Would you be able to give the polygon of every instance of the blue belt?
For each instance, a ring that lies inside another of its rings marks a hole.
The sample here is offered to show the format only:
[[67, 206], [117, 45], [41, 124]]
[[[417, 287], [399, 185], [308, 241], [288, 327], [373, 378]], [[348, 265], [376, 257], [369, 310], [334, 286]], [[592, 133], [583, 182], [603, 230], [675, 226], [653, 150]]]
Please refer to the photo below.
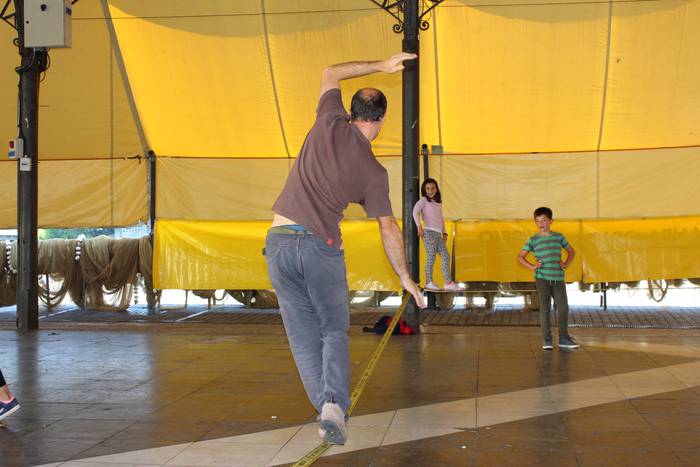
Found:
[[297, 235], [310, 234], [312, 233], [304, 227], [300, 225], [293, 224], [289, 225], [275, 226], [270, 228], [268, 232], [276, 234]]

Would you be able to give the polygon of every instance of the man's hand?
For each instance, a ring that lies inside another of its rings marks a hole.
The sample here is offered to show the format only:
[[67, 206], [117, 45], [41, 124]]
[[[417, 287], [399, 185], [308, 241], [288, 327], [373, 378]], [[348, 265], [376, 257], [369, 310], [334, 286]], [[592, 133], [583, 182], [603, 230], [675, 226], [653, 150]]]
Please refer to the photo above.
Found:
[[542, 262], [538, 260], [533, 266], [532, 264], [532, 270], [534, 271], [542, 267]]
[[377, 72], [393, 73], [404, 68], [403, 61], [417, 58], [417, 54], [404, 53], [400, 53], [382, 61], [362, 62], [350, 62], [333, 65], [325, 68], [322, 74], [321, 80], [320, 97], [330, 89], [339, 88], [339, 82], [343, 80], [362, 76]]
[[401, 281], [402, 286], [406, 291], [412, 295], [416, 303], [419, 308], [425, 308], [426, 304], [421, 289], [411, 280], [409, 276], [405, 276]]
[[417, 54], [411, 53], [399, 53], [380, 62], [380, 67], [383, 72], [389, 73], [393, 73], [404, 69], [404, 65], [403, 62], [407, 60], [412, 60], [417, 58]]

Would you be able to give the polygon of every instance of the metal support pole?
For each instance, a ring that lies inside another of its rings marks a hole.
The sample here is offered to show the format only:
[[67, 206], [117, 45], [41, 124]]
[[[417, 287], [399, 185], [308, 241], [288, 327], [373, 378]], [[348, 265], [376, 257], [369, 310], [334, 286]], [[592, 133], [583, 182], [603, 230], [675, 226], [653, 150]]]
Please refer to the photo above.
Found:
[[[418, 159], [419, 147], [418, 141], [419, 129], [418, 117], [419, 113], [419, 60], [406, 61], [403, 72], [403, 111], [402, 132], [403, 162], [402, 166], [403, 184], [402, 209], [404, 247], [410, 275], [414, 281], [419, 282], [419, 245], [416, 227], [412, 220], [412, 210], [419, 197], [419, 163]], [[403, 52], [419, 54], [418, 23], [419, 19], [418, 0], [406, 0], [404, 4], [404, 37], [402, 43]], [[416, 332], [420, 332], [420, 321], [419, 310], [412, 299], [406, 309], [405, 314], [407, 322]]]
[[[148, 190], [149, 204], [148, 215], [149, 213], [149, 239], [151, 246], [151, 251], [154, 252], [154, 239], [156, 216], [156, 156], [153, 150], [149, 150], [147, 154], [148, 168], [148, 182], [149, 186]], [[148, 309], [149, 313], [154, 313], [159, 305], [157, 300], [153, 303], [148, 303]], [[153, 293], [153, 290], [149, 290], [145, 293]], [[186, 294], [185, 308], [187, 304], [187, 296]], [[146, 282], [144, 282], [145, 287]]]
[[602, 302], [602, 306], [604, 311], [607, 311], [607, 297], [608, 283], [606, 282], [602, 284], [602, 298], [601, 296]]
[[149, 197], [149, 222], [150, 236], [151, 244], [153, 241], [156, 216], [156, 154], [151, 150], [147, 152], [148, 170], [148, 177], [149, 189], [148, 193]]
[[18, 46], [22, 65], [16, 70], [19, 74], [19, 135], [24, 141], [24, 155], [18, 165], [18, 199], [17, 203], [18, 225], [18, 257], [17, 298], [17, 326], [20, 331], [38, 330], [38, 276], [37, 272], [38, 252], [38, 117], [39, 91], [39, 78], [47, 63], [47, 51], [40, 49], [28, 49], [24, 47], [24, 0], [15, 0], [15, 23], [18, 33]]

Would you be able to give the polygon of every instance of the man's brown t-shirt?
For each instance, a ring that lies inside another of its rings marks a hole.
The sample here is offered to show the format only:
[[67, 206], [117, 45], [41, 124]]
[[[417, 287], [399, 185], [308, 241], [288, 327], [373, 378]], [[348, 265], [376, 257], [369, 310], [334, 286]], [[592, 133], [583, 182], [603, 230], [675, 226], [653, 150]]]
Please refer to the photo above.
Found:
[[290, 219], [303, 226], [328, 243], [339, 248], [342, 243], [339, 223], [343, 217], [343, 211], [351, 201], [362, 205], [368, 217], [392, 216], [387, 170], [374, 158], [370, 143], [355, 125], [351, 124], [342, 103], [340, 90], [336, 88], [325, 92], [319, 100], [316, 120], [305, 141], [288, 177], [284, 189], [273, 206], [275, 212]]

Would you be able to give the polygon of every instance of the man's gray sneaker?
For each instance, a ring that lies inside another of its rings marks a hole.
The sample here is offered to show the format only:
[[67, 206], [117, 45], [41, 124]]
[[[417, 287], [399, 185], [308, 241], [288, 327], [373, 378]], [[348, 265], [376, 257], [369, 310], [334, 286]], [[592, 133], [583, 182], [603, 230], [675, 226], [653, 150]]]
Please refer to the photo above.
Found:
[[580, 347], [580, 345], [573, 340], [574, 339], [569, 336], [564, 336], [559, 338], [558, 346], [561, 348], [571, 349], [575, 349]]
[[345, 413], [338, 404], [331, 402], [327, 402], [322, 406], [321, 419], [319, 430], [319, 435], [323, 437], [323, 439], [329, 443], [344, 445], [347, 439], [347, 430]]
[[544, 344], [543, 342], [542, 349], [545, 350], [552, 350], [553, 348], [552, 340], [550, 337], [549, 339], [545, 339]]

